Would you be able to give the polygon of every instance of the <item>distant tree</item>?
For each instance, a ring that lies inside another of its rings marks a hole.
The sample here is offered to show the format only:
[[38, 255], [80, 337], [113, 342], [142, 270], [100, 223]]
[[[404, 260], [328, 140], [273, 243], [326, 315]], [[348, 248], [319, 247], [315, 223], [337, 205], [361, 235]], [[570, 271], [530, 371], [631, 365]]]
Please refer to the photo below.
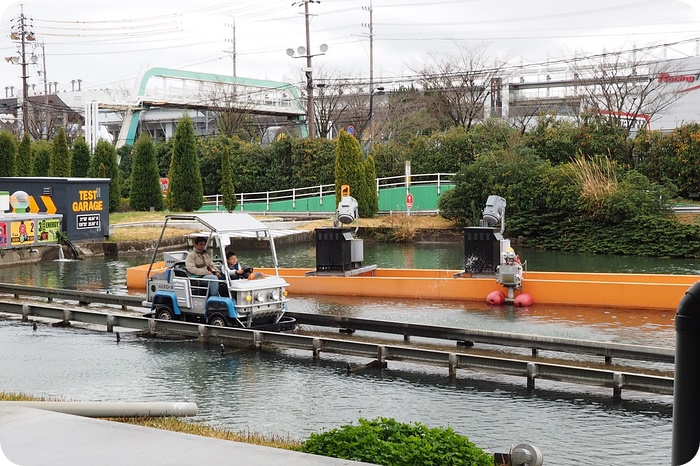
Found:
[[223, 204], [226, 208], [228, 212], [232, 212], [236, 209], [238, 202], [235, 195], [235, 191], [233, 179], [233, 170], [231, 160], [230, 147], [225, 144], [221, 156], [221, 191], [223, 198]]
[[500, 81], [505, 60], [493, 58], [484, 45], [473, 48], [461, 48], [456, 55], [448, 56], [432, 55], [433, 63], [419, 71], [420, 79], [425, 95], [430, 97], [431, 104], [429, 106], [432, 114], [437, 117], [439, 121], [444, 121], [456, 126], [461, 126], [468, 130], [477, 122], [482, 120], [486, 115], [486, 101], [497, 89]]
[[378, 195], [376, 189], [376, 169], [374, 159], [370, 154], [363, 162], [363, 176], [364, 180], [363, 185], [363, 189], [362, 204], [360, 205], [358, 200], [358, 207], [360, 215], [364, 217], [374, 217], [378, 210]]
[[152, 207], [158, 211], [162, 211], [164, 206], [156, 157], [155, 145], [150, 137], [145, 131], [138, 138], [133, 148], [133, 154], [129, 203], [131, 208], [138, 211], [143, 211], [148, 210]]
[[121, 187], [117, 162], [116, 150], [112, 144], [104, 140], [99, 140], [95, 148], [95, 152], [92, 158], [88, 174], [89, 177], [110, 178], [109, 197], [109, 211], [113, 212], [118, 209], [121, 201]]
[[59, 127], [57, 135], [52, 139], [52, 155], [50, 165], [50, 176], [59, 177], [69, 177], [71, 165], [70, 154], [66, 138], [64, 127]]
[[323, 138], [312, 139], [306, 138], [293, 141], [292, 154], [291, 153], [293, 167], [291, 184], [295, 187], [307, 187], [334, 183], [334, 171], [337, 141]]
[[358, 195], [361, 195], [364, 182], [364, 177], [362, 168], [363, 162], [363, 158], [361, 148], [357, 139], [353, 136], [342, 130], [339, 134], [336, 152], [335, 177], [336, 206], [341, 199], [341, 187], [349, 184], [351, 196], [355, 197], [359, 204]]
[[7, 131], [0, 131], [0, 176], [7, 177], [13, 177], [16, 175], [15, 170], [17, 151], [16, 137], [13, 134]]
[[246, 97], [245, 93], [241, 93], [241, 88], [235, 84], [219, 82], [206, 90], [202, 91], [202, 98], [207, 104], [216, 119], [216, 127], [219, 133], [229, 137], [236, 135], [244, 139], [250, 139], [256, 136], [251, 114], [251, 109], [252, 105]]
[[347, 98], [346, 99], [350, 85], [348, 79], [338, 77], [334, 75], [325, 73], [322, 69], [319, 73], [315, 69], [314, 76], [319, 92], [317, 97], [314, 101], [314, 116], [318, 138], [330, 138], [332, 134], [333, 126], [338, 122], [343, 120], [350, 104]]
[[86, 178], [90, 164], [90, 150], [84, 138], [80, 135], [72, 145], [71, 170], [71, 176], [76, 177]]
[[675, 103], [683, 95], [672, 86], [668, 86], [669, 80], [665, 80], [662, 76], [668, 76], [678, 71], [678, 65], [671, 62], [646, 61], [644, 55], [633, 52], [615, 52], [600, 54], [596, 60], [587, 62], [575, 61], [571, 69], [575, 77], [575, 83], [583, 97], [583, 111], [598, 116], [609, 125], [621, 128], [626, 136], [641, 125], [646, 126], [647, 122], [657, 114]]
[[32, 163], [31, 138], [28, 133], [24, 133], [19, 145], [16, 161], [16, 172], [17, 176], [25, 177], [31, 175]]
[[173, 148], [169, 174], [169, 182], [167, 199], [170, 209], [177, 211], [195, 211], [202, 207], [203, 201], [203, 187], [196, 150], [195, 135], [192, 120], [186, 115], [178, 122], [173, 140]]
[[49, 177], [51, 154], [52, 149], [50, 142], [43, 140], [37, 140], [32, 145], [32, 176], [37, 177]]

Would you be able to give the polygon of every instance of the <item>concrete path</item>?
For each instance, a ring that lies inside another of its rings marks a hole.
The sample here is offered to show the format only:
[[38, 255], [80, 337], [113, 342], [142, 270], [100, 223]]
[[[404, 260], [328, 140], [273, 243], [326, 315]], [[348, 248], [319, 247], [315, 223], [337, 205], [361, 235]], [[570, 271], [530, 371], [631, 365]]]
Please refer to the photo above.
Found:
[[272, 466], [276, 465], [323, 466], [358, 465], [368, 464], [243, 443], [227, 441], [108, 421], [88, 418], [17, 406], [4, 405], [0, 401], [0, 466], [42, 466], [46, 465], [59, 466], [101, 466], [148, 465], [189, 466], [198, 464], [221, 465]]

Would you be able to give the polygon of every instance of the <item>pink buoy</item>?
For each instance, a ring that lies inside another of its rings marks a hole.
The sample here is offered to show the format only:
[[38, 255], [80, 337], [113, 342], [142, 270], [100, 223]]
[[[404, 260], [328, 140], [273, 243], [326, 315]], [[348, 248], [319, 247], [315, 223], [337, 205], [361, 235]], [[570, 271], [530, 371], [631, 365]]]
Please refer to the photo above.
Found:
[[519, 295], [515, 298], [513, 302], [514, 306], [519, 307], [527, 307], [532, 305], [533, 304], [533, 300], [531, 296], [531, 295], [523, 293]]
[[505, 296], [503, 292], [499, 291], [494, 291], [490, 293], [489, 294], [486, 299], [487, 303], [491, 305], [499, 305], [503, 304], [505, 300]]

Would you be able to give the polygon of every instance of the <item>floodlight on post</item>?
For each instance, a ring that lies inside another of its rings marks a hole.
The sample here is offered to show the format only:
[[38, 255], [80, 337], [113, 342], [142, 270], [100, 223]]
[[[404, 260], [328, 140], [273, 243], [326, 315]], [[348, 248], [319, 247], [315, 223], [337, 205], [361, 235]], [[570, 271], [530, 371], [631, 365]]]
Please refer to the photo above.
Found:
[[305, 19], [305, 30], [306, 46], [299, 46], [296, 51], [297, 55], [295, 55], [294, 49], [288, 48], [286, 51], [287, 55], [293, 58], [306, 58], [306, 67], [304, 70], [306, 77], [307, 105], [307, 125], [309, 134], [309, 138], [313, 139], [315, 135], [314, 104], [313, 89], [312, 56], [323, 55], [328, 50], [328, 46], [324, 43], [320, 47], [321, 54], [311, 54], [310, 39], [309, 3], [320, 3], [320, 0], [302, 0], [294, 5], [303, 3], [305, 9], [304, 13]]
[[19, 42], [18, 47], [18, 56], [6, 57], [6, 61], [12, 64], [20, 64], [22, 68], [22, 118], [23, 126], [22, 131], [28, 132], [28, 107], [29, 101], [28, 97], [29, 91], [28, 76], [27, 65], [36, 64], [39, 59], [32, 53], [28, 58], [26, 46], [28, 42], [34, 42], [36, 38], [32, 30], [29, 19], [24, 15], [22, 6], [19, 18], [17, 18], [17, 23], [12, 26], [10, 34], [10, 39], [14, 42]]

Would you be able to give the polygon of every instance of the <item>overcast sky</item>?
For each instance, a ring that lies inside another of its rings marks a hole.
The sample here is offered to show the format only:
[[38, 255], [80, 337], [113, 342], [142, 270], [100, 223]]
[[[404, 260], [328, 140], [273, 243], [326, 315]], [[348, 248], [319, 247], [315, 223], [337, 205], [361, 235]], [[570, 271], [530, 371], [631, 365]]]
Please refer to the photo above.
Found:
[[[430, 60], [430, 54], [443, 56], [456, 53], [460, 47], [485, 46], [495, 56], [509, 58], [512, 64], [533, 64], [588, 54], [682, 41], [700, 37], [700, 1], [696, 0], [545, 0], [529, 1], [502, 0], [498, 2], [482, 0], [326, 0], [309, 4], [311, 16], [311, 53], [316, 55], [322, 42], [330, 46], [326, 55], [314, 57], [314, 73], [367, 79], [369, 75], [369, 29], [362, 25], [370, 22], [369, 7], [373, 10], [374, 81], [410, 74]], [[121, 0], [115, 3], [90, 0], [26, 0], [22, 6], [37, 40], [45, 43], [48, 82], [58, 82], [58, 90], [71, 90], [71, 80], [81, 79], [83, 88], [110, 88], [133, 89], [140, 72], [155, 66], [232, 75], [231, 41], [235, 22], [237, 76], [298, 82], [306, 60], [289, 58], [284, 50], [305, 44], [304, 7], [289, 0], [167, 0]], [[21, 6], [17, 3], [3, 8], [0, 29], [0, 53], [2, 57], [17, 55], [17, 47], [9, 38], [11, 26], [17, 24]], [[21, 87], [21, 66], [0, 61], [0, 87]], [[692, 41], [667, 48], [668, 55], [697, 54], [698, 42]], [[29, 81], [44, 89], [39, 66], [30, 66]], [[41, 66], [41, 47], [34, 50]]]

